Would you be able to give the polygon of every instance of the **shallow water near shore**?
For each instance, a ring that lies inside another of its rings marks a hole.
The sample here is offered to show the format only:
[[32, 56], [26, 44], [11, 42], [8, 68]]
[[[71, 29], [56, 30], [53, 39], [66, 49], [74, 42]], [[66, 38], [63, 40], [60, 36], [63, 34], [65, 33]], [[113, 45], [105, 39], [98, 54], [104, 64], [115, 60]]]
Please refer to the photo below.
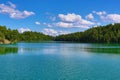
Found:
[[57, 42], [47, 43], [27, 43], [21, 42], [23, 43], [19, 43], [10, 45], [0, 45], [0, 80], [120, 80], [120, 55], [120, 45], [118, 44], [95, 44], [75, 43], [61, 43]]

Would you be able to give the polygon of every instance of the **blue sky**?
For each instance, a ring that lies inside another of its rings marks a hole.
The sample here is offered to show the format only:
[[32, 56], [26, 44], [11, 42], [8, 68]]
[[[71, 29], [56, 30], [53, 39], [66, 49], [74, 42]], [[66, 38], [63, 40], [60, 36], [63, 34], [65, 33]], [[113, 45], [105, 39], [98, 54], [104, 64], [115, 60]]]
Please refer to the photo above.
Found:
[[120, 8], [119, 3], [120, 5], [120, 0], [79, 0], [42, 0], [44, 1], [36, 0], [23, 0], [25, 1], [19, 0], [0, 0], [0, 25], [5, 25], [9, 28], [13, 29], [17, 29], [21, 32], [28, 31], [33, 31], [42, 32], [46, 34], [53, 35], [65, 34], [73, 32], [83, 31], [89, 28], [94, 27], [100, 25], [105, 25], [111, 23], [120, 23]]

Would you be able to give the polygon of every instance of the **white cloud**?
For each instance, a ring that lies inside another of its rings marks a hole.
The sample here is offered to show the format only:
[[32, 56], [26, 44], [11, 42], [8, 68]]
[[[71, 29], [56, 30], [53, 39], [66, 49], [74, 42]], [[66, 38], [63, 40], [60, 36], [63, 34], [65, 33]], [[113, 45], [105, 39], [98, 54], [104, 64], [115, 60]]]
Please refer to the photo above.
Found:
[[46, 26], [47, 24], [48, 23], [44, 22], [43, 25]]
[[73, 13], [71, 15], [70, 13], [66, 15], [62, 14], [59, 14], [58, 16], [60, 20], [59, 22], [55, 23], [54, 22], [54, 26], [62, 27], [67, 28], [77, 27], [82, 28], [89, 28], [89, 27], [94, 25], [95, 23], [84, 19], [83, 20], [81, 16]]
[[43, 25], [48, 27], [52, 27], [52, 24], [51, 24], [44, 22]]
[[51, 21], [55, 21], [56, 20], [56, 16], [52, 13], [48, 12], [45, 13]]
[[92, 15], [91, 13], [87, 15], [86, 18], [86, 19], [93, 20], [94, 18], [93, 13]]
[[7, 3], [10, 5], [0, 4], [0, 13], [4, 14], [8, 14], [11, 18], [18, 19], [23, 19], [30, 16], [36, 14], [34, 12], [23, 10], [25, 11], [20, 11], [16, 9], [16, 5], [10, 2]]
[[21, 33], [28, 31], [32, 31], [28, 28], [20, 28], [19, 31]]
[[56, 19], [56, 17], [54, 16], [50, 16], [50, 20], [55, 21]]
[[97, 14], [100, 18], [102, 21], [112, 23], [120, 23], [120, 14], [108, 14], [104, 11], [100, 11], [100, 12], [93, 11], [93, 13]]
[[10, 2], [7, 3], [13, 8], [16, 8], [16, 5]]
[[36, 21], [35, 23], [36, 25], [40, 25], [40, 22]]
[[[49, 27], [53, 27], [51, 26], [55, 27], [70, 28], [83, 28], [87, 29], [91, 27], [94, 27], [95, 25], [95, 27], [100, 25], [105, 22], [108, 24], [109, 23], [120, 23], [120, 14], [109, 14], [105, 11], [101, 11], [97, 12], [98, 11], [93, 11], [93, 13], [91, 13], [84, 17], [87, 19], [83, 19], [82, 16], [74, 13], [62, 14], [58, 14], [58, 19], [59, 17], [58, 21], [51, 23], [45, 23], [43, 24]], [[94, 16], [94, 14], [98, 15], [100, 18], [100, 19], [96, 16]]]
[[83, 18], [79, 15], [77, 15], [73, 13], [68, 13], [67, 15], [61, 14], [58, 15], [58, 17], [59, 17], [61, 21], [66, 22], [74, 22], [79, 21]]
[[[79, 23], [78, 21], [77, 23], [66, 23], [66, 22], [57, 22], [57, 23], [54, 23], [54, 26], [63, 27], [63, 28], [89, 28], [89, 25], [86, 25], [89, 24], [89, 22], [86, 22], [84, 21], [84, 24], [81, 24], [81, 22]], [[86, 23], [86, 24], [85, 23]], [[85, 25], [84, 24], [85, 24]]]
[[71, 23], [62, 22], [61, 22], [54, 23], [55, 26], [67, 28], [73, 27], [73, 24]]
[[94, 11], [92, 12], [100, 16], [107, 14], [106, 11], [102, 11], [96, 12], [98, 11]]
[[100, 22], [96, 22], [96, 24], [92, 27], [97, 27], [101, 25], [101, 23]]
[[114, 23], [120, 23], [120, 14], [108, 14], [107, 16], [103, 16], [102, 19], [107, 22]]
[[52, 36], [58, 35], [57, 31], [56, 31], [53, 29], [49, 29], [45, 28], [43, 32], [44, 34], [49, 35], [54, 35]]
[[48, 27], [52, 27], [52, 25], [51, 24], [47, 24]]
[[71, 32], [65, 31], [60, 31], [62, 30], [57, 31], [53, 29], [45, 28], [42, 32], [47, 35], [56, 36], [63, 34], [67, 34]]

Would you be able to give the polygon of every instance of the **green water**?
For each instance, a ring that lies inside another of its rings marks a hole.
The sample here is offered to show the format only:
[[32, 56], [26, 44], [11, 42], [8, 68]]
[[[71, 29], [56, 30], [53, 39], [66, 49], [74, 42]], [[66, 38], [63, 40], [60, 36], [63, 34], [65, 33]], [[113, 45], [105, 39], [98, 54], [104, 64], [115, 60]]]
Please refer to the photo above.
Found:
[[73, 43], [63, 43], [53, 42], [51, 43], [20, 43], [12, 45], [0, 45], [0, 80], [120, 80], [120, 45], [118, 44], [93, 44]]

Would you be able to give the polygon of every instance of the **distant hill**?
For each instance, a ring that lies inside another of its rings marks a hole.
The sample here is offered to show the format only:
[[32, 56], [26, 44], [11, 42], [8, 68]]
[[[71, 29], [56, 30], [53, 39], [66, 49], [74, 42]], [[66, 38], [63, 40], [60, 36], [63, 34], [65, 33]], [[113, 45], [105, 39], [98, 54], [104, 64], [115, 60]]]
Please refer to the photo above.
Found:
[[91, 28], [83, 32], [79, 32], [63, 35], [57, 36], [55, 39], [55, 41], [69, 41], [78, 42], [93, 43], [120, 43], [120, 24], [118, 23], [117, 23], [113, 25], [111, 24], [104, 26], [100, 26]]

